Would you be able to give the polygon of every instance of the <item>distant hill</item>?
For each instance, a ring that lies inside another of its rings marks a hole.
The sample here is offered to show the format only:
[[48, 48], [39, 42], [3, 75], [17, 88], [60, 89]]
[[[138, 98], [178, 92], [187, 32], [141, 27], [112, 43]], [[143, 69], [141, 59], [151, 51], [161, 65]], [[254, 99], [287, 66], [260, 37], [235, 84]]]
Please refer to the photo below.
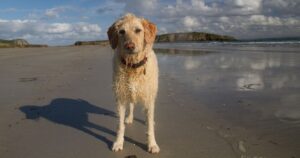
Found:
[[210, 33], [198, 32], [186, 32], [184, 33], [171, 33], [159, 35], [156, 36], [156, 40], [155, 41], [159, 43], [162, 42], [194, 42], [211, 41], [236, 41], [235, 37], [220, 35]]
[[1, 39], [0, 40], [0, 48], [13, 48], [17, 47], [21, 48], [28, 47], [47, 47], [47, 45], [41, 45], [31, 44], [25, 40], [23, 39], [6, 40]]
[[105, 46], [109, 45], [109, 41], [107, 40], [100, 40], [96, 41], [77, 41], [73, 44], [76, 46], [91, 45], [98, 45]]
[[[156, 38], [155, 42], [159, 43], [162, 42], [189, 42], [210, 41], [236, 41], [235, 37], [220, 35], [208, 33], [198, 32], [187, 32], [185, 33], [171, 33], [167, 34], [157, 35]], [[109, 45], [109, 41], [107, 40], [100, 40], [96, 41], [78, 41], [74, 43], [75, 46], [90, 45], [98, 45], [105, 46]]]

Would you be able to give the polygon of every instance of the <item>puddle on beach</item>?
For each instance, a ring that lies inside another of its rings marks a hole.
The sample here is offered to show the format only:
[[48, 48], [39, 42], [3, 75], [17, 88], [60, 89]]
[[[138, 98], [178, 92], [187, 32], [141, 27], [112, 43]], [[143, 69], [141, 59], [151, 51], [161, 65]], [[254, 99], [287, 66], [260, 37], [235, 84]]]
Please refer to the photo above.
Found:
[[[267, 135], [274, 135], [271, 137], [282, 140], [283, 144], [292, 144], [293, 148], [300, 149], [300, 51], [300, 47], [296, 49], [292, 49], [288, 52], [283, 51], [286, 49], [278, 47], [268, 47], [266, 52], [264, 48], [254, 49], [248, 49], [243, 47], [243, 52], [238, 49], [229, 49], [233, 51], [222, 51], [221, 46], [217, 49], [194, 50], [160, 49], [155, 50], [158, 57], [161, 76], [173, 81], [178, 85], [182, 85], [188, 89], [191, 97], [197, 98], [198, 102], [217, 114], [221, 118], [229, 122], [235, 126], [255, 131], [259, 131], [257, 138]], [[271, 143], [275, 144], [279, 142], [270, 140]], [[189, 106], [198, 106], [196, 105], [187, 105], [186, 108]]]

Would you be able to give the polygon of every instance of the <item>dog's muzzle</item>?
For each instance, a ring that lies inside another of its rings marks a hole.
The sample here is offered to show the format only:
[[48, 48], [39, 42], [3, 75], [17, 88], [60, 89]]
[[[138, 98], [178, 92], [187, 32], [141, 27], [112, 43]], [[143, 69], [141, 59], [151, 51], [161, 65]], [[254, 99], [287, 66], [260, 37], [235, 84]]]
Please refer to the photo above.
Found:
[[135, 48], [135, 44], [132, 42], [127, 42], [124, 44], [124, 48], [129, 51], [132, 52], [133, 52]]

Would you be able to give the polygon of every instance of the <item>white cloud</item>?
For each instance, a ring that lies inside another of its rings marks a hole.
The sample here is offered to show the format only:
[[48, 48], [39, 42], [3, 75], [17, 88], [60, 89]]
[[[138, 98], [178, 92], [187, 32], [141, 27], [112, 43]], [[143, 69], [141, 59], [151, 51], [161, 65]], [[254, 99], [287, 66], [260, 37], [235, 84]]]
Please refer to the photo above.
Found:
[[72, 7], [66, 6], [60, 6], [52, 8], [46, 10], [44, 14], [45, 17], [48, 18], [59, 18], [61, 13], [66, 11], [72, 9]]
[[51, 34], [52, 33], [62, 33], [67, 32], [72, 30], [72, 25], [67, 23], [56, 23], [52, 24], [48, 25], [50, 26], [45, 26], [49, 28], [46, 30], [46, 32]]
[[49, 9], [47, 10], [46, 10], [45, 14], [46, 16], [51, 18], [54, 17], [59, 17], [59, 13], [54, 9]]
[[185, 28], [189, 29], [187, 30], [193, 30], [191, 29], [196, 28], [200, 26], [200, 25], [197, 18], [189, 16], [185, 16], [182, 20], [182, 22]]
[[193, 6], [195, 10], [196, 9], [200, 11], [201, 10], [202, 11], [206, 11], [210, 10], [210, 6], [209, 8], [205, 3], [204, 0], [191, 0], [192, 8]]
[[262, 6], [261, 5], [262, 0], [233, 0], [233, 4], [246, 10], [251, 10], [255, 11], [260, 10], [258, 9]]
[[252, 15], [251, 17], [250, 15], [249, 21], [250, 19], [250, 24], [263, 25], [274, 25], [272, 26], [279, 25], [283, 25], [283, 24], [282, 20], [278, 17], [267, 17], [263, 15]]
[[[100, 26], [96, 24], [85, 23], [79, 22], [81, 23], [46, 23], [34, 20], [0, 20], [0, 37], [5, 39], [24, 38], [28, 40], [33, 43], [48, 43], [53, 44], [58, 42], [56, 41], [62, 40], [70, 44], [78, 40], [91, 40], [98, 39], [100, 36], [101, 30]], [[59, 43], [62, 44], [67, 44], [65, 43]]]

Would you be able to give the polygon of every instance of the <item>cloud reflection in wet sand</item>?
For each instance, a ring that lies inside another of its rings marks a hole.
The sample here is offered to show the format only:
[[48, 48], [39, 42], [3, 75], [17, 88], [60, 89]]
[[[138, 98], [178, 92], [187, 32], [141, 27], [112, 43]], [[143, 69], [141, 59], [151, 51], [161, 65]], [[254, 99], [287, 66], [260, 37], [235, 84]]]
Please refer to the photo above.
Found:
[[[285, 154], [300, 154], [297, 150], [300, 146], [300, 139], [299, 135], [300, 129], [300, 76], [299, 72], [300, 64], [300, 54], [296, 52], [284, 52], [285, 49], [276, 47], [276, 51], [272, 53], [272, 48], [268, 48], [268, 51], [259, 51], [250, 48], [248, 52], [242, 51], [233, 51], [231, 52], [218, 50], [202, 51], [188, 51], [172, 50], [168, 54], [168, 50], [160, 51], [156, 51], [158, 55], [160, 70], [160, 75], [174, 83], [172, 88], [181, 87], [180, 92], [173, 97], [179, 99], [181, 94], [188, 95], [197, 100], [197, 104], [192, 104], [186, 100], [185, 108], [194, 108], [200, 106], [199, 111], [204, 106], [209, 109], [214, 113], [213, 119], [224, 120], [221, 124], [219, 130], [222, 134], [222, 127], [227, 127], [225, 132], [229, 132], [233, 137], [225, 139], [234, 145], [241, 140], [245, 140], [248, 155], [248, 147], [252, 148], [252, 154], [256, 154], [263, 150], [271, 155], [275, 153], [280, 155], [274, 157], [282, 157], [280, 154], [288, 156]], [[257, 148], [252, 144], [257, 144]], [[278, 52], [282, 49], [283, 53]], [[249, 157], [257, 157], [253, 155]], [[265, 144], [262, 145], [264, 140]]]
[[[294, 95], [299, 94], [300, 80], [298, 71], [300, 66], [300, 54], [296, 53], [271, 53], [270, 51], [266, 52], [231, 52], [211, 53], [199, 51], [199, 56], [195, 50], [191, 53], [180, 53], [180, 50], [176, 51], [172, 50], [172, 55], [168, 54], [166, 49], [162, 55], [158, 50], [161, 73], [166, 72], [171, 77], [184, 84], [191, 87], [197, 92], [204, 92], [211, 93], [215, 90], [221, 91], [226, 95], [250, 91], [249, 96], [253, 95], [252, 98], [255, 103], [251, 108], [254, 109], [259, 110], [263, 113], [268, 113], [273, 112], [269, 117], [275, 116], [281, 120], [287, 121], [291, 120], [300, 119], [300, 110], [299, 106], [300, 100]], [[273, 97], [280, 98], [281, 103], [279, 103], [274, 100], [255, 100], [256, 95], [267, 98], [271, 98]], [[276, 110], [271, 110], [268, 108], [275, 108]]]

